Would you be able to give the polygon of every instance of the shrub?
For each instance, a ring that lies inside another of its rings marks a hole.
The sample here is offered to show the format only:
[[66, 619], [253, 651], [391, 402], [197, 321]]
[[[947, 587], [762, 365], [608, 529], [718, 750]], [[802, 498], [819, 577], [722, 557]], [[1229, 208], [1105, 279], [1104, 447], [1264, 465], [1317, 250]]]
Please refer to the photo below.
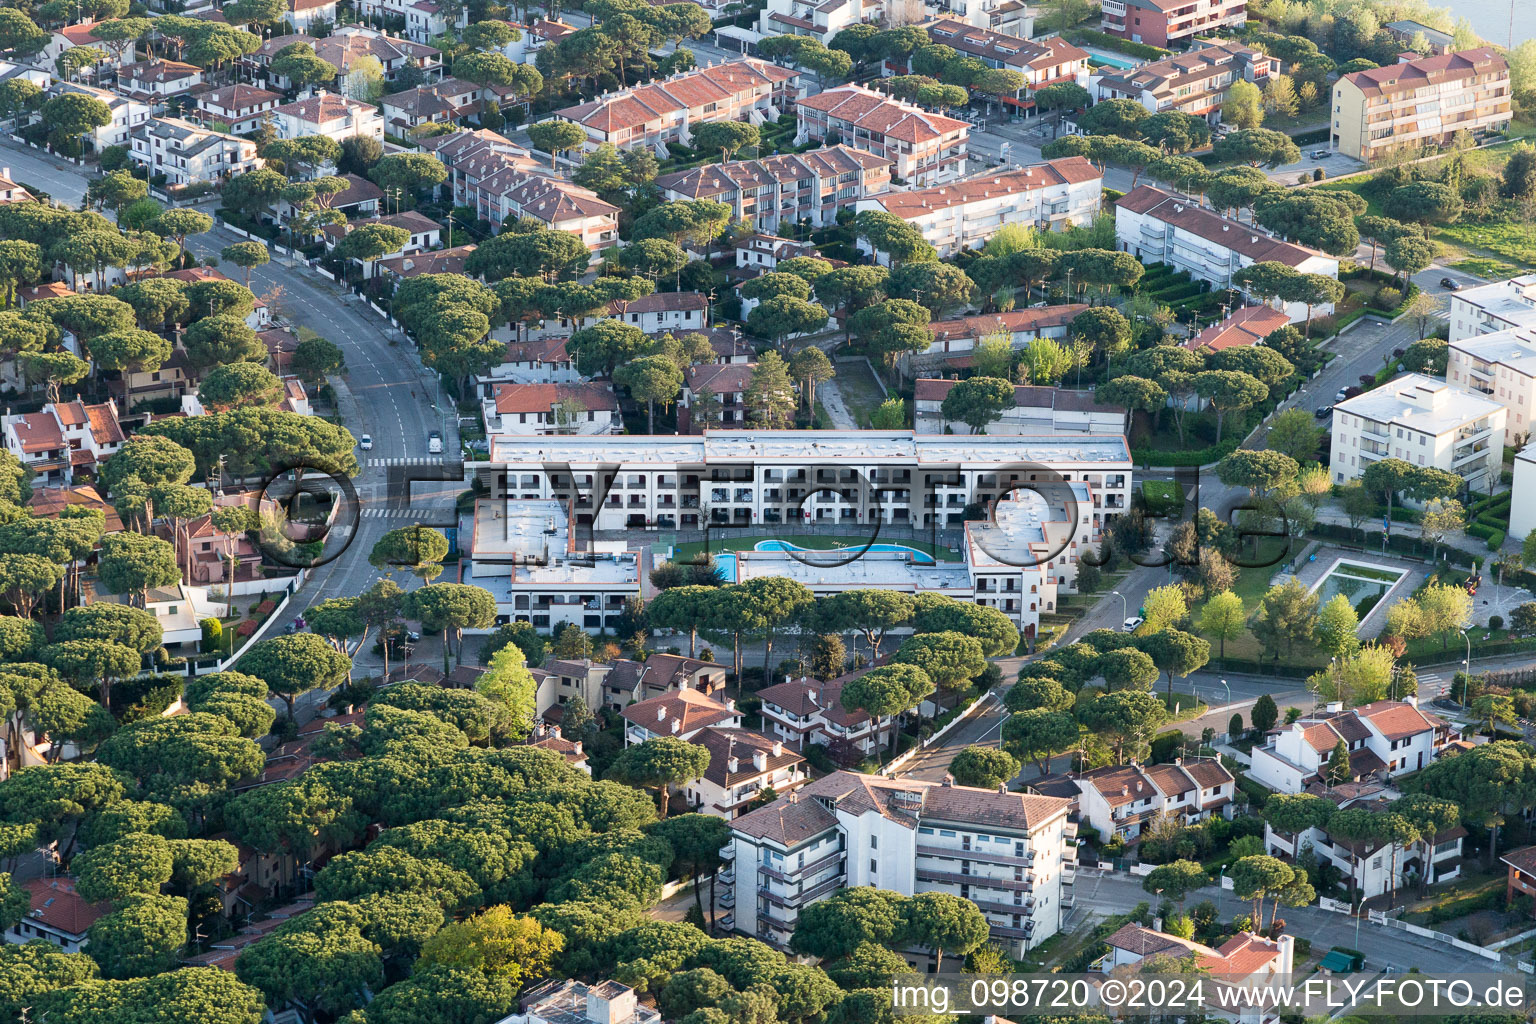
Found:
[[1375, 301], [1374, 308], [1385, 310], [1394, 310], [1402, 304], [1403, 298], [1401, 291], [1393, 287], [1383, 287], [1377, 294]]
[[209, 617], [201, 620], [200, 625], [202, 634], [201, 641], [201, 650], [205, 653], [217, 652], [222, 645], [223, 626], [217, 618]]
[[1504, 618], [1500, 615], [1496, 614], [1489, 617], [1488, 626], [1490, 630], [1500, 630], [1504, 625]]

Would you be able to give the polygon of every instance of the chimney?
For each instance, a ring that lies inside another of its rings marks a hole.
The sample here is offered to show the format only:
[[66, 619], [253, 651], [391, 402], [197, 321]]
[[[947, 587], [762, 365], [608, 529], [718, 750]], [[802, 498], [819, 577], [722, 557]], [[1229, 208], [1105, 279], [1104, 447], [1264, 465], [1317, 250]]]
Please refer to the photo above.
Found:
[[666, 710], [665, 706], [658, 706], [657, 711], [657, 721], [660, 722], [666, 720]]
[[753, 751], [752, 758], [752, 762], [754, 769], [760, 772], [767, 770], [767, 756], [765, 752], [761, 750]]
[[1159, 916], [1154, 918], [1152, 929], [1161, 933], [1163, 924], [1163, 919]]
[[680, 733], [681, 729], [681, 722], [675, 719], [671, 723], [671, 732], [674, 734]]
[[1325, 710], [1330, 713], [1338, 713], [1342, 712], [1343, 708], [1342, 702], [1329, 702], [1325, 707]]
[[1294, 961], [1294, 936], [1283, 933], [1278, 939], [1280, 963], [1276, 972], [1281, 975], [1287, 975], [1292, 972]]
[[1008, 791], [1007, 782], [999, 783], [998, 790], [999, 795], [1007, 795]]
[[942, 786], [948, 788], [954, 786], [954, 779], [952, 775], [946, 772], [943, 778]]
[[728, 760], [727, 765], [729, 773], [735, 773], [739, 771], [739, 758], [732, 756]]
[[783, 752], [783, 741], [775, 740], [772, 745], [771, 752], [774, 757], [782, 756]]
[[1403, 698], [1403, 703], [1415, 708], [1418, 708], [1418, 699], [1416, 695], [1410, 695]]

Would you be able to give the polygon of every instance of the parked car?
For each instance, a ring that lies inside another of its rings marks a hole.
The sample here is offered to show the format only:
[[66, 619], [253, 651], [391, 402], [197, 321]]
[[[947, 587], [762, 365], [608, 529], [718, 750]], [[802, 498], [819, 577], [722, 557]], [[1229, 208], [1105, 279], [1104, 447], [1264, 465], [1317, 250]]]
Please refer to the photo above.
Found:
[[1325, 419], [1332, 415], [1333, 410], [1333, 406], [1323, 406], [1317, 408], [1314, 415], [1318, 419]]
[[371, 451], [373, 448], [373, 441], [370, 434], [363, 434], [360, 439], [359, 444], [360, 449], [364, 451]]
[[429, 454], [441, 454], [443, 451], [443, 443], [441, 433], [435, 430], [429, 433], [428, 442], [428, 448]]
[[1348, 396], [1349, 388], [1345, 388], [1339, 390], [1334, 397], [1334, 402], [1336, 403], [1344, 401]]
[[1327, 149], [1320, 149], [1312, 151], [1309, 155], [1311, 159], [1317, 160], [1326, 159], [1332, 155], [1331, 151]]
[[1460, 284], [1452, 279], [1445, 277], [1439, 281], [1440, 286], [1451, 292], [1456, 292], [1460, 290]]
[[1122, 627], [1122, 632], [1129, 633], [1133, 632], [1142, 625], [1145, 621], [1143, 617], [1137, 616], [1126, 619]]

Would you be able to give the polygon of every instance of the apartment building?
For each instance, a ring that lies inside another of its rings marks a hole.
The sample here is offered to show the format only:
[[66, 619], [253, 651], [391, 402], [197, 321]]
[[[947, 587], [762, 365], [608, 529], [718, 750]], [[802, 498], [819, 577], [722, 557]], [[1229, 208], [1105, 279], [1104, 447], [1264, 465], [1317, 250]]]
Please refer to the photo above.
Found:
[[[159, 275], [190, 285], [205, 281], [228, 281], [232, 279], [215, 268], [207, 267], [191, 267]], [[272, 311], [264, 300], [259, 297], [255, 301], [254, 310], [245, 317], [245, 323], [254, 331], [262, 331], [272, 327]]]
[[371, 137], [382, 143], [384, 135], [384, 122], [378, 108], [341, 95], [323, 92], [318, 95], [274, 108], [271, 116], [279, 138], [294, 139], [312, 136], [324, 136], [339, 143], [353, 136]]
[[[1318, 861], [1335, 867], [1347, 885], [1352, 885], [1365, 900], [1425, 878], [1430, 885], [1451, 880], [1460, 876], [1464, 841], [1469, 831], [1461, 824], [1404, 846], [1379, 838], [1360, 840], [1332, 834], [1327, 828], [1308, 828], [1295, 835], [1277, 831], [1266, 824], [1264, 839], [1267, 854], [1292, 858], [1309, 848]], [[1328, 786], [1316, 781], [1309, 783], [1305, 791], [1333, 803], [1339, 809], [1361, 809], [1380, 813], [1388, 810], [1402, 794], [1388, 783], [1375, 779], [1364, 782], [1349, 782]]]
[[875, 755], [888, 743], [897, 723], [889, 716], [877, 719], [862, 710], [848, 710], [841, 705], [841, 694], [846, 684], [870, 670], [866, 669], [827, 681], [804, 678], [787, 680], [758, 690], [764, 731], [782, 739], [793, 749], [802, 750], [813, 743], [825, 746], [835, 759], [840, 752], [853, 754], [857, 761]]
[[[1053, 387], [1018, 385], [1014, 388], [1015, 406], [987, 425], [987, 433], [1024, 435], [1084, 433], [1109, 435], [1123, 430], [1125, 414], [1123, 408], [1097, 401], [1091, 391], [1077, 391]], [[945, 418], [942, 412], [943, 400], [959, 380], [920, 378], [914, 384], [915, 426], [920, 433], [965, 433], [970, 429], [966, 424]]]
[[366, 220], [324, 225], [321, 232], [327, 250], [331, 250], [353, 231], [370, 224], [399, 228], [409, 233], [399, 249], [371, 260], [364, 261], [355, 259], [351, 262], [360, 266], [366, 279], [377, 275], [379, 263], [383, 260], [423, 254], [440, 244], [443, 229], [439, 223], [416, 211], [407, 211]]
[[800, 257], [818, 257], [818, 250], [814, 243], [798, 241], [776, 235], [754, 233], [735, 240], [732, 246], [735, 256], [734, 264], [741, 279], [753, 277], [775, 270], [779, 262]]
[[1469, 489], [1488, 492], [1498, 483], [1508, 412], [1502, 403], [1481, 393], [1465, 390], [1421, 374], [1405, 374], [1385, 385], [1335, 405], [1332, 421], [1331, 467], [1336, 484], [1358, 478], [1371, 463], [1387, 457], [1402, 459], [1416, 466], [1431, 466], [1463, 476]]
[[708, 727], [698, 732], [688, 741], [709, 751], [710, 760], [704, 774], [679, 786], [681, 797], [699, 813], [732, 820], [744, 813], [757, 800], [783, 796], [803, 785], [809, 778], [805, 758], [782, 741], [751, 730], [736, 728]]
[[311, 46], [319, 57], [338, 69], [338, 80], [347, 74], [353, 61], [364, 56], [374, 57], [381, 63], [386, 82], [393, 82], [402, 69], [409, 65], [419, 68], [428, 81], [436, 80], [443, 73], [442, 52], [423, 43], [394, 37], [377, 30], [355, 26], [338, 26], [328, 37], [316, 38], [303, 34], [277, 36], [268, 40], [244, 62], [247, 66], [274, 85], [286, 89], [293, 85], [282, 77], [269, 74], [272, 59], [290, 44], [301, 43]]
[[1536, 527], [1536, 445], [1527, 444], [1515, 457], [1512, 484], [1512, 500], [1508, 535], [1514, 538], [1526, 538]]
[[99, 51], [106, 58], [101, 63], [83, 68], [80, 73], [84, 77], [100, 80], [114, 69], [134, 61], [135, 57], [134, 47], [125, 47], [119, 56], [114, 56], [114, 50], [102, 39], [94, 34], [93, 29], [96, 22], [84, 22], [52, 30], [49, 39], [33, 59], [36, 64], [57, 70], [59, 58], [66, 52], [81, 47], [90, 47]]
[[[639, 552], [628, 550], [625, 541], [597, 542], [578, 552], [569, 527], [565, 502], [547, 499], [530, 501], [478, 501], [472, 513], [461, 517], [459, 537], [468, 539], [469, 559], [462, 563], [459, 582], [479, 586], [491, 592], [497, 604], [497, 625], [526, 620], [542, 632], [553, 632], [568, 622], [592, 632], [614, 627], [626, 604], [640, 589]], [[546, 444], [558, 439], [531, 437], [529, 441]], [[532, 488], [532, 470], [526, 475]]]
[[631, 703], [620, 710], [625, 722], [625, 746], [633, 746], [653, 739], [669, 737], [689, 742], [708, 728], [739, 729], [741, 715], [733, 700], [722, 696], [718, 699], [691, 689], [680, 689]]
[[267, 114], [282, 103], [281, 94], [249, 85], [236, 84], [200, 93], [196, 99], [200, 119], [217, 130], [238, 134], [245, 134], [256, 131], [267, 118]]
[[963, 56], [976, 57], [992, 68], [1017, 71], [1025, 77], [1025, 87], [1012, 97], [1002, 97], [1004, 104], [1026, 112], [1035, 109], [1029, 93], [1045, 86], [1063, 83], [1086, 84], [1090, 72], [1089, 53], [1058, 36], [1034, 40], [975, 26], [954, 18], [943, 18], [925, 27], [932, 42], [952, 47]]
[[618, 433], [622, 430], [622, 419], [617, 398], [611, 384], [604, 382], [567, 383], [509, 383], [490, 384], [490, 395], [482, 401], [482, 414], [487, 431], [534, 436], [555, 435], [602, 435]]
[[659, 336], [665, 333], [677, 334], [705, 330], [710, 300], [702, 292], [657, 292], [635, 300], [615, 300], [598, 316], [572, 318], [568, 317], [545, 321], [542, 327], [529, 327], [529, 337], [545, 338], [555, 335], [568, 337], [571, 332], [585, 328], [602, 319], [613, 319], [637, 327], [645, 334]]
[[233, 135], [211, 130], [178, 118], [159, 117], [150, 120], [134, 129], [131, 135], [131, 155], [135, 162], [147, 168], [151, 176], [163, 174], [169, 186], [183, 186], [198, 183], [220, 183], [234, 176], [260, 169], [263, 163], [258, 156], [255, 142]]
[[1444, 32], [1412, 20], [1400, 20], [1388, 23], [1382, 26], [1391, 36], [1407, 50], [1416, 49], [1415, 43], [1422, 43], [1429, 55], [1442, 55], [1451, 52], [1453, 48], [1454, 37], [1452, 33]]
[[555, 111], [552, 117], [581, 125], [589, 137], [582, 150], [589, 153], [605, 142], [623, 149], [641, 145], [653, 149], [662, 159], [670, 155], [666, 143], [693, 144], [689, 125], [715, 121], [744, 121], [755, 125], [776, 119], [797, 100], [796, 72], [755, 58], [744, 58], [717, 65], [713, 64], [598, 97], [592, 101]]
[[1125, 842], [1136, 842], [1152, 821], [1167, 814], [1188, 825], [1218, 814], [1229, 816], [1236, 783], [1233, 776], [1216, 758], [1179, 758], [1170, 764], [1142, 765], [1135, 763], [1098, 768], [1073, 777], [1080, 792], [1079, 809], [1080, 819], [1094, 828], [1104, 842], [1116, 835]]
[[0, 416], [0, 431], [5, 447], [43, 484], [70, 484], [78, 471], [93, 475], [99, 465], [119, 449], [127, 436], [119, 423], [117, 404], [111, 398], [106, 403], [87, 405], [79, 401], [46, 404], [38, 412]]
[[1161, 47], [1185, 44], [1199, 35], [1212, 33], [1219, 29], [1240, 27], [1246, 23], [1246, 0], [1103, 0], [1101, 7], [1101, 31], [1133, 41]]
[[1519, 445], [1519, 439], [1530, 434], [1536, 414], [1536, 325], [1468, 337], [1449, 343], [1446, 376], [1447, 382], [1459, 388], [1498, 400], [1507, 410], [1502, 445]]
[[1478, 138], [1504, 130], [1512, 120], [1510, 71], [1506, 59], [1490, 46], [1425, 57], [1403, 54], [1398, 64], [1347, 74], [1335, 83], [1332, 96], [1333, 115], [1332, 142], [1335, 150], [1369, 163], [1398, 148], [1431, 149], [1446, 145], [1459, 131]]
[[522, 38], [511, 41], [499, 51], [515, 63], [534, 65], [538, 52], [552, 43], [557, 43], [566, 36], [579, 30], [576, 26], [561, 21], [540, 18], [530, 25], [517, 25]]
[[288, 25], [298, 32], [308, 32], [313, 25], [320, 24], [334, 26], [337, 19], [338, 0], [288, 0], [288, 13], [285, 20]]
[[90, 151], [100, 152], [111, 146], [128, 146], [131, 132], [150, 118], [152, 111], [150, 104], [135, 100], [112, 91], [72, 82], [57, 81], [46, 91], [49, 97], [70, 93], [82, 94], [105, 103], [110, 110], [112, 119], [108, 124], [90, 130], [81, 136]]
[[1263, 88], [1271, 76], [1280, 72], [1280, 62], [1258, 50], [1233, 40], [1199, 41], [1191, 50], [1127, 70], [1106, 67], [1091, 76], [1089, 87], [1096, 101], [1131, 98], [1153, 113], [1180, 112], [1205, 118], [1213, 125], [1219, 122], [1222, 101], [1233, 82], [1245, 81]]
[[1035, 338], [1046, 338], [1059, 341], [1066, 337], [1072, 320], [1079, 314], [1089, 308], [1087, 304], [1072, 303], [1055, 306], [1044, 306], [993, 314], [981, 314], [931, 322], [929, 326], [935, 337], [926, 352], [907, 358], [910, 363], [927, 366], [940, 364], [953, 369], [968, 369], [973, 363], [973, 350], [984, 337], [1003, 337], [1017, 350]]
[[500, 383], [530, 384], [545, 383], [573, 383], [583, 379], [575, 370], [573, 360], [567, 350], [568, 338], [558, 337], [529, 341], [512, 341], [507, 344], [506, 354], [501, 362], [482, 375], [476, 375], [475, 382], [483, 398], [491, 397], [493, 385]]
[[926, 111], [915, 105], [899, 101], [859, 85], [846, 85], [801, 98], [796, 106], [797, 118], [796, 146], [835, 136], [841, 142], [892, 161], [894, 178], [907, 185], [920, 188], [950, 182], [964, 175], [969, 131], [969, 123]]
[[1261, 747], [1254, 747], [1251, 777], [1280, 793], [1301, 793], [1311, 782], [1322, 781], [1322, 771], [1340, 741], [1344, 741], [1350, 754], [1350, 779], [1358, 781], [1370, 778], [1387, 779], [1417, 771], [1434, 761], [1453, 736], [1444, 721], [1419, 709], [1415, 696], [1399, 701], [1380, 701], [1345, 710], [1337, 701], [1280, 729]]
[[[980, 249], [1003, 225], [1028, 225], [1043, 231], [1057, 231], [1089, 222], [1098, 215], [1103, 191], [1102, 172], [1081, 156], [1049, 161], [1017, 169], [983, 173], [966, 179], [915, 190], [889, 192], [857, 202], [856, 211], [876, 210], [886, 212], [914, 226], [943, 259], [966, 249]], [[874, 255], [879, 263], [889, 264], [889, 256], [873, 249], [861, 235], [859, 248]]]
[[153, 104], [164, 104], [169, 98], [185, 95], [203, 83], [203, 70], [193, 65], [171, 60], [157, 58], [123, 66], [118, 70], [116, 91], [138, 101]]
[[440, 274], [463, 275], [468, 257], [477, 249], [475, 245], [470, 244], [455, 247], [382, 258], [373, 263], [374, 272], [380, 278], [393, 283], [425, 274]]
[[758, 16], [757, 31], [765, 36], [789, 35], [808, 37], [827, 45], [842, 30], [857, 24], [879, 24], [897, 27], [920, 23], [925, 11], [921, 0], [770, 0]]
[[867, 885], [908, 895], [937, 891], [973, 901], [986, 916], [994, 939], [1016, 956], [1058, 932], [1063, 907], [1071, 904], [1077, 849], [1066, 840], [1068, 800], [902, 778], [892, 779], [839, 771], [801, 787], [799, 791], [734, 820], [731, 845], [725, 850], [735, 867], [736, 930], [782, 948], [787, 946], [802, 909], [842, 889]]
[[[1259, 262], [1279, 262], [1299, 272], [1338, 278], [1339, 258], [1266, 234], [1256, 225], [1226, 218], [1188, 198], [1142, 184], [1115, 202], [1116, 233], [1119, 250], [1132, 253], [1145, 264], [1160, 262], [1188, 272], [1192, 278], [1209, 282], [1215, 288], [1232, 288], [1235, 272]], [[1282, 306], [1292, 323], [1333, 312], [1332, 304], [1313, 306], [1310, 311], [1304, 303], [1290, 302]]]
[[29, 202], [35, 198], [23, 187], [13, 179], [10, 167], [6, 166], [0, 166], [0, 204], [18, 202]]
[[1536, 273], [1464, 289], [1451, 294], [1448, 315], [1450, 330], [1449, 339], [1452, 343], [1465, 339], [1520, 328], [1536, 329]]
[[[744, 399], [757, 363], [709, 363], [690, 366], [684, 376], [684, 387], [679, 399], [678, 427], [680, 432], [699, 431], [707, 426], [727, 429], [747, 427], [748, 412]], [[708, 423], [701, 421], [698, 415], [700, 394], [707, 392], [719, 402]]]
[[712, 199], [732, 206], [732, 221], [748, 220], [759, 231], [770, 235], [785, 227], [807, 221], [818, 228], [834, 224], [838, 211], [855, 208], [858, 203], [890, 188], [892, 160], [842, 144], [797, 154], [784, 154], [761, 159], [711, 164], [658, 177], [655, 182], [666, 200]]

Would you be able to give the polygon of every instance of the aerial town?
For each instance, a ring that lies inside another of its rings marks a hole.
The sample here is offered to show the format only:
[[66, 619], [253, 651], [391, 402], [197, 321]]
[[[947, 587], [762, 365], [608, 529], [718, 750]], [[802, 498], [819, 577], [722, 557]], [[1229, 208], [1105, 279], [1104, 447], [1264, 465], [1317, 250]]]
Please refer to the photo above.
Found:
[[[0, 1024], [1113, 1024], [1357, 1024], [1365, 1004], [1283, 986], [1426, 975], [1496, 978], [1536, 995], [1536, 8], [1514, 0], [548, 0], [3, 0], [0, 46]], [[1053, 974], [1088, 986], [1072, 1006], [910, 1002], [911, 991]], [[1195, 1008], [1116, 1006], [1111, 984], [1170, 975], [1211, 983]], [[1440, 1024], [1523, 1024], [1532, 1006], [1485, 998], [1407, 1011]]]

